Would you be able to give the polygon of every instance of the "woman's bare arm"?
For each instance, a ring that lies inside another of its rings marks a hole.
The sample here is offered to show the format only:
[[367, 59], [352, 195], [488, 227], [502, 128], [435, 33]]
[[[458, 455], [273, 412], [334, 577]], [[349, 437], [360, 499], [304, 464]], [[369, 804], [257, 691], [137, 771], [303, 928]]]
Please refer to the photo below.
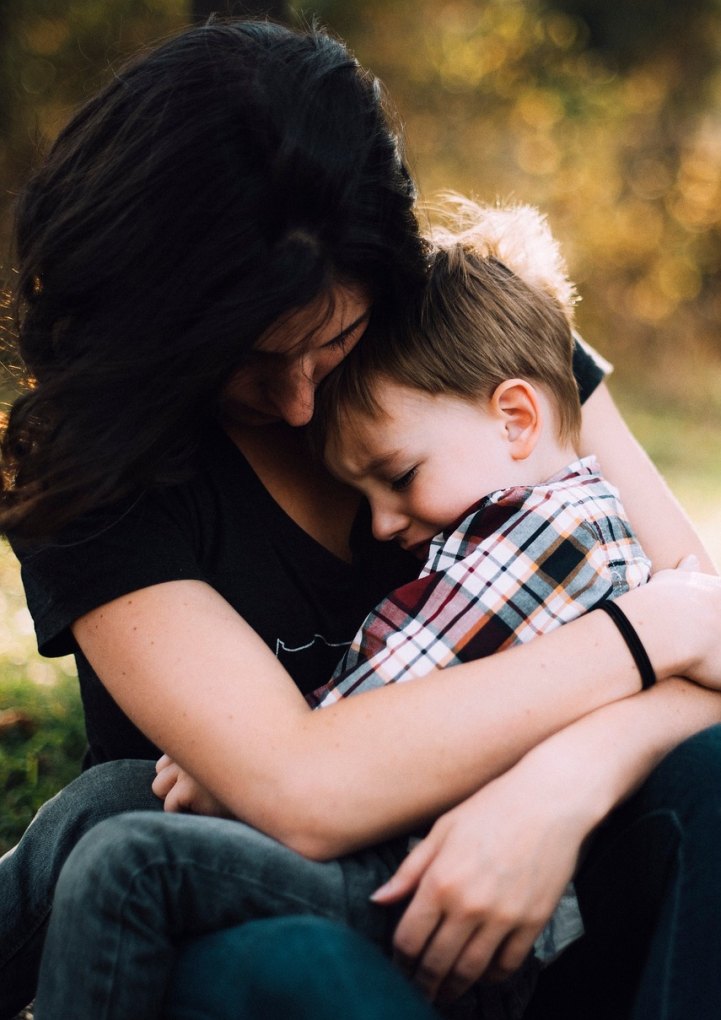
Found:
[[[159, 585], [123, 597], [82, 617], [74, 627], [77, 639], [113, 697], [139, 727], [237, 815], [310, 856], [329, 857], [407, 829], [437, 815], [503, 771], [546, 737], [600, 706], [639, 690], [639, 680], [633, 661], [610, 620], [593, 613], [532, 643], [410, 683], [374, 690], [318, 712], [311, 712], [279, 662], [236, 612], [206, 584], [188, 581]], [[687, 642], [703, 652], [704, 627], [721, 615], [721, 590], [699, 594], [703, 617], [675, 612], [681, 586], [653, 584], [622, 597], [662, 675], [691, 665], [672, 625], [678, 618]]]
[[[133, 593], [85, 615], [73, 627], [77, 640], [114, 698], [139, 727], [238, 816], [311, 856], [332, 856], [409, 828], [437, 815], [510, 767], [529, 750], [582, 716], [637, 691], [640, 683], [632, 660], [610, 621], [595, 613], [527, 645], [408, 684], [395, 685], [353, 698], [321, 712], [311, 713], [280, 663], [230, 606], [206, 585], [198, 582], [174, 582]], [[623, 597], [661, 676], [693, 667], [689, 653], [704, 658], [704, 627], [716, 628], [714, 592], [699, 590], [697, 611], [691, 609], [686, 581], [678, 581]], [[645, 534], [646, 545], [663, 545], [671, 560], [701, 548], [649, 462], [630, 473], [644, 484], [629, 485], [634, 517], [671, 515], [677, 524]], [[604, 391], [589, 400], [587, 438], [606, 441], [599, 453], [611, 478], [618, 481], [629, 459], [644, 457], [628, 436], [608, 396]]]
[[582, 455], [594, 454], [599, 458], [604, 475], [619, 489], [623, 503], [640, 541], [656, 570], [676, 566], [685, 555], [696, 554], [702, 570], [715, 573], [715, 566], [689, 519], [646, 453], [632, 434], [618, 410], [605, 384], [601, 384], [584, 404], [581, 440]]
[[[721, 693], [673, 678], [644, 693], [601, 707], [540, 743], [509, 770], [440, 818], [377, 899], [386, 904], [412, 897], [394, 938], [398, 952], [411, 962], [429, 996], [442, 989], [453, 998], [489, 968], [500, 978], [520, 965], [574, 871], [583, 842], [596, 826], [640, 785], [662, 758], [688, 737], [721, 719]], [[596, 452], [608, 477], [621, 489], [624, 502], [644, 545], [657, 564], [668, 565], [693, 552], [709, 571], [713, 566], [692, 527], [646, 455], [631, 436], [604, 386], [584, 407], [583, 453]], [[655, 621], [635, 605], [631, 614], [642, 638], [651, 646]], [[703, 613], [694, 584], [684, 597], [684, 611]], [[684, 640], [682, 621], [670, 619], [667, 624], [680, 642]], [[712, 666], [706, 682], [720, 687], [721, 666]], [[645, 592], [631, 592], [624, 603], [625, 608]], [[663, 585], [670, 577], [661, 574], [652, 584]]]
[[698, 697], [691, 697], [688, 684], [672, 680], [644, 693], [595, 711], [532, 750], [516, 766], [443, 815], [375, 898], [381, 905], [411, 899], [395, 934], [396, 949], [431, 998], [441, 991], [451, 999], [487, 972], [498, 980], [521, 965], [574, 873], [585, 838], [613, 808], [631, 792], [671, 748], [707, 724], [710, 718], [721, 719], [721, 700], [715, 692], [698, 690]]

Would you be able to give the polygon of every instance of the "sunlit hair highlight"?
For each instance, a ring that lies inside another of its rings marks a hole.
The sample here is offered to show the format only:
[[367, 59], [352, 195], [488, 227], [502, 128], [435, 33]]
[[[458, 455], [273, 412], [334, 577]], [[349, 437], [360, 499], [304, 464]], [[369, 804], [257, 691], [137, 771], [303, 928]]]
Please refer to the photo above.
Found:
[[320, 449], [350, 425], [355, 412], [373, 419], [382, 414], [374, 383], [382, 379], [433, 395], [448, 394], [473, 401], [489, 399], [499, 384], [510, 378], [522, 378], [542, 387], [550, 397], [556, 414], [559, 439], [577, 443], [581, 417], [579, 394], [572, 367], [573, 346], [572, 319], [575, 291], [567, 276], [561, 254], [544, 218], [530, 206], [487, 207], [456, 197], [444, 207], [445, 224], [433, 232], [434, 251], [431, 257], [426, 284], [420, 299], [390, 331], [373, 328], [319, 389], [313, 426], [315, 448]]

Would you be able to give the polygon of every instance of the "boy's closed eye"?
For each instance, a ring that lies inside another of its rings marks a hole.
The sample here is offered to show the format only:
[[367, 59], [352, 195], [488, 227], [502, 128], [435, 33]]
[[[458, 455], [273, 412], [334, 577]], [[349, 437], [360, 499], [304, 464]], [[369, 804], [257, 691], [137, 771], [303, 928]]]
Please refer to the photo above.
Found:
[[409, 487], [416, 476], [418, 471], [418, 467], [414, 466], [403, 474], [391, 480], [391, 487], [393, 491], [402, 491]]

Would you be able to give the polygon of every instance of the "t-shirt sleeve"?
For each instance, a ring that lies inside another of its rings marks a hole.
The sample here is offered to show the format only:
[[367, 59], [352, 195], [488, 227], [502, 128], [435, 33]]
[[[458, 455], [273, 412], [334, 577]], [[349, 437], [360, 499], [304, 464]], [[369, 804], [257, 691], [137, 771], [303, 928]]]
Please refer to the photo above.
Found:
[[605, 359], [577, 333], [574, 333], [573, 370], [578, 385], [581, 404], [585, 402], [607, 375], [613, 371], [613, 365]]
[[96, 512], [75, 524], [55, 541], [34, 545], [11, 538], [11, 544], [21, 563], [21, 572], [29, 610], [33, 618], [40, 652], [47, 656], [66, 655], [76, 650], [70, 627], [76, 619], [93, 609], [127, 593], [164, 582], [187, 579], [205, 580], [197, 552], [198, 543], [192, 506], [178, 490], [141, 496], [128, 506]]

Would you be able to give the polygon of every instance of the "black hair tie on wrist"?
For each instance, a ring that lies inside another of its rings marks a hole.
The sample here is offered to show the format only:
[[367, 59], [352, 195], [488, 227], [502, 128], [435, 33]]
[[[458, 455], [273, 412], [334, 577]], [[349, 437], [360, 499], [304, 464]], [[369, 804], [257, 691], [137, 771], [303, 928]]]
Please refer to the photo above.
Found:
[[625, 642], [633, 658], [641, 678], [641, 686], [642, 690], [648, 689], [655, 684], [657, 680], [653, 666], [643, 644], [634, 628], [624, 613], [614, 601], [601, 601], [593, 608], [602, 610], [613, 620]]

